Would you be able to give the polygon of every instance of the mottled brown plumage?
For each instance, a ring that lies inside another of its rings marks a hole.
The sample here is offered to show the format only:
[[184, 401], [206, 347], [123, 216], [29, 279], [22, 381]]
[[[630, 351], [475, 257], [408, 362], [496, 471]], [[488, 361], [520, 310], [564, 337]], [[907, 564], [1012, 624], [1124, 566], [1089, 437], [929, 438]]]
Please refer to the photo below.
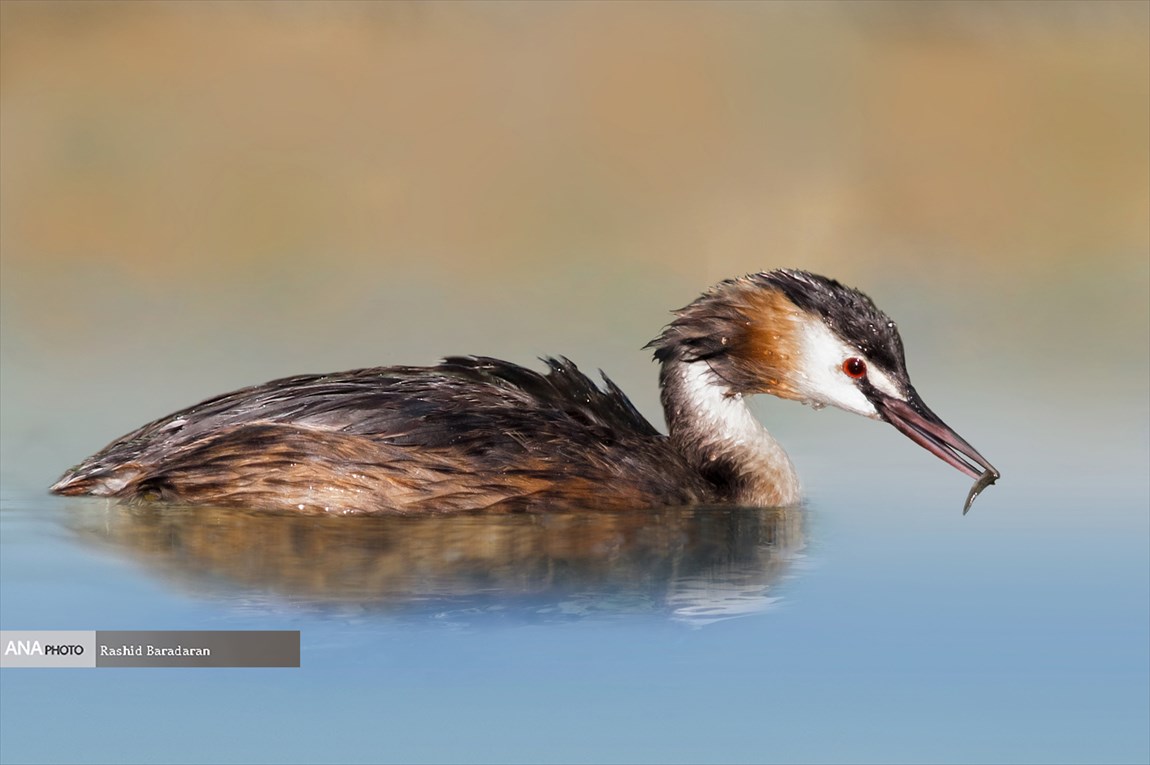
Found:
[[[54, 491], [67, 494], [93, 493], [188, 504], [218, 504], [309, 512], [446, 512], [502, 504], [519, 507], [594, 497], [606, 504], [687, 504], [715, 496], [700, 480], [684, 485], [673, 478], [686, 470], [680, 457], [609, 380], [604, 392], [568, 361], [551, 359], [547, 376], [489, 357], [457, 357], [430, 368], [390, 367], [282, 379], [214, 398], [151, 423], [122, 438], [68, 473]], [[656, 462], [670, 469], [655, 473], [626, 467]], [[600, 478], [608, 470], [620, 471], [617, 479], [604, 486]]]

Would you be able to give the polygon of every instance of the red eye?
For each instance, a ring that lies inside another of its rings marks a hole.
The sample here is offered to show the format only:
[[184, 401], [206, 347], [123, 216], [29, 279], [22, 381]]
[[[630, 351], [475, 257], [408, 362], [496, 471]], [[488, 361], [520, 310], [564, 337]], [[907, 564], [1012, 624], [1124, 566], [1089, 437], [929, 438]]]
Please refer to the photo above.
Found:
[[865, 361], [857, 357], [850, 357], [843, 362], [842, 368], [845, 374], [854, 379], [860, 379], [865, 376], [867, 370]]

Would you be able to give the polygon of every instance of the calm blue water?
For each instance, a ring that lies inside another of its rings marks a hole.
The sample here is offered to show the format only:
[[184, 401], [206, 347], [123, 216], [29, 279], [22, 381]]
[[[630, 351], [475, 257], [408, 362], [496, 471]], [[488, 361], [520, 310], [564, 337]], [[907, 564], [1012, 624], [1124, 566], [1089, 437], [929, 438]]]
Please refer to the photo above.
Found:
[[[156, 513], [44, 495], [49, 468], [9, 479], [0, 498], [0, 623], [6, 629], [300, 629], [302, 668], [234, 670], [4, 670], [0, 729], [3, 762], [1146, 762], [1150, 755], [1150, 535], [1148, 531], [1145, 410], [1116, 407], [1055, 421], [1033, 400], [974, 443], [1002, 469], [1005, 477], [961, 517], [967, 480], [887, 429], [861, 420], [794, 409], [805, 427], [789, 443], [811, 491], [808, 506], [796, 511], [668, 510], [646, 516], [607, 514], [419, 519], [288, 519], [213, 510]], [[1036, 447], [1067, 427], [1082, 436], [1058, 449]]]

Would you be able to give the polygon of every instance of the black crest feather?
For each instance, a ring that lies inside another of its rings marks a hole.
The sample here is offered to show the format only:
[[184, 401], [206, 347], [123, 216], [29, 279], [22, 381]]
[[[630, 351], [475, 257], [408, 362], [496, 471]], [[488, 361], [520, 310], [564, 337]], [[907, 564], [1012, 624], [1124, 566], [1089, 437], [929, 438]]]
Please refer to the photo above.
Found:
[[869, 358], [888, 370], [899, 372], [905, 369], [904, 350], [896, 323], [876, 306], [868, 296], [835, 280], [805, 271], [788, 269], [757, 274], [751, 278], [781, 291], [800, 309], [820, 316], [827, 326]]

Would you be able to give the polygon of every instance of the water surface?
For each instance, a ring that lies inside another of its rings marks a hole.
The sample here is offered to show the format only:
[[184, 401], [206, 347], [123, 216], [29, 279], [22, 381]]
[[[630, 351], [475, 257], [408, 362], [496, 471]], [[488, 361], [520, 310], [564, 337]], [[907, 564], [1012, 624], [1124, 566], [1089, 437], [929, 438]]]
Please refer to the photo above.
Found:
[[[1140, 762], [1146, 756], [1148, 601], [1146, 518], [1137, 481], [1100, 488], [1092, 499], [1025, 481], [1025, 462], [984, 495], [966, 519], [959, 515], [964, 482], [907, 451], [905, 460], [921, 470], [898, 488], [844, 478], [844, 489], [824, 488], [798, 509], [671, 508], [643, 513], [476, 514], [435, 518], [297, 518], [209, 508], [127, 508], [100, 500], [51, 498], [34, 489], [6, 490], [3, 499], [0, 615], [6, 628], [117, 629], [300, 629], [303, 667], [280, 670], [183, 670], [5, 671], [3, 696], [4, 758], [6, 762], [411, 761]], [[44, 710], [69, 711], [68, 736], [60, 735], [60, 717]]]

